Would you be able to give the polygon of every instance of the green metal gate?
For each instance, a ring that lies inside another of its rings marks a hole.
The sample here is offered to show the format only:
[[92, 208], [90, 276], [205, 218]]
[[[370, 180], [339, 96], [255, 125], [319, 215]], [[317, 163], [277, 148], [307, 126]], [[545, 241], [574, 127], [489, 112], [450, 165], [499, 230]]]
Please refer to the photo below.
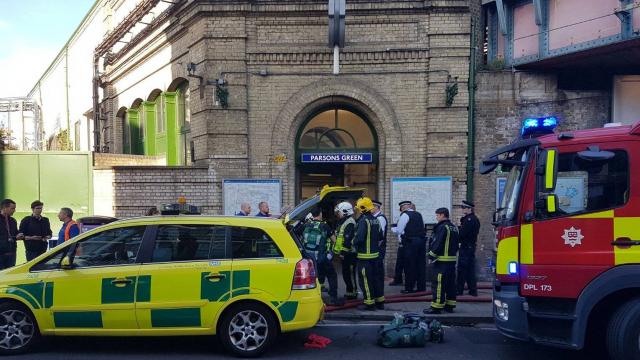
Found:
[[[5, 151], [0, 153], [0, 199], [9, 198], [17, 203], [15, 218], [19, 224], [22, 218], [31, 214], [30, 203], [37, 199], [44, 203], [44, 216], [48, 217], [52, 225], [53, 235], [56, 237], [62, 223], [56, 218], [61, 207], [70, 207], [74, 212], [74, 219], [93, 214], [92, 156], [90, 152], [37, 152]], [[18, 263], [24, 262], [24, 245], [18, 242]]]

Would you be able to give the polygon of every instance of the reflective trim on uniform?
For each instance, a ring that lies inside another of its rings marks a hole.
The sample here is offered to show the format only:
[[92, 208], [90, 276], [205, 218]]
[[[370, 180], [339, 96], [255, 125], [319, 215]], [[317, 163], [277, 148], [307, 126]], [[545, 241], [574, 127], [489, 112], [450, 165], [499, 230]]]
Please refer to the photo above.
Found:
[[385, 298], [384, 296], [380, 296], [382, 297], [375, 298], [375, 302], [378, 303], [385, 302]]
[[374, 259], [378, 258], [379, 254], [377, 251], [376, 253], [360, 254], [362, 253], [357, 254], [357, 258], [360, 259]]
[[369, 287], [366, 274], [366, 270], [364, 266], [361, 269], [361, 273], [363, 282], [364, 290], [363, 288], [364, 294], [364, 301], [363, 299], [364, 304], [369, 305], [370, 305], [374, 304], [374, 300], [372, 298]]
[[437, 283], [436, 292], [435, 296], [434, 301], [431, 302], [431, 307], [436, 308], [443, 308], [444, 306], [442, 299], [442, 275], [440, 272], [437, 276]]
[[432, 257], [437, 257], [437, 256], [433, 251], [429, 251], [429, 253], [428, 254]]
[[448, 257], [449, 244], [450, 240], [450, 229], [448, 225], [444, 225], [445, 228], [447, 232], [444, 248], [443, 255], [442, 257], [438, 257], [440, 258], [438, 259]]
[[437, 256], [437, 261], [444, 262], [453, 262], [457, 260], [457, 256], [439, 256], [438, 258]]
[[445, 303], [445, 305], [453, 307], [457, 306], [456, 305], [456, 301], [454, 300], [446, 300]]

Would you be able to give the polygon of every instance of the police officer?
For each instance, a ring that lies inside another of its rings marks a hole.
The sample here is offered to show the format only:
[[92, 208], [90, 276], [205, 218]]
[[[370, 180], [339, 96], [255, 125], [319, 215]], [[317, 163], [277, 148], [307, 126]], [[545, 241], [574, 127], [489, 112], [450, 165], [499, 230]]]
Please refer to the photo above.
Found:
[[352, 248], [352, 243], [355, 233], [356, 223], [353, 217], [354, 212], [353, 207], [350, 203], [345, 201], [338, 204], [334, 209], [338, 218], [338, 222], [336, 228], [336, 242], [334, 248], [334, 253], [338, 255], [342, 258], [342, 275], [346, 286], [345, 299], [357, 299], [356, 278], [356, 262], [357, 258], [355, 253]]
[[474, 296], [478, 296], [475, 269], [475, 254], [477, 239], [480, 227], [480, 221], [474, 213], [474, 203], [467, 201], [462, 201], [462, 207], [464, 215], [461, 220], [459, 231], [460, 247], [458, 256], [457, 277], [457, 295], [462, 295], [465, 283], [467, 283], [469, 295]]
[[403, 201], [399, 203], [401, 213], [395, 231], [399, 235], [404, 251], [405, 288], [401, 293], [409, 293], [425, 291], [426, 287], [426, 235], [424, 227], [424, 222], [421, 214], [413, 209], [413, 205], [411, 201]]
[[381, 210], [382, 206], [381, 202], [376, 200], [372, 200], [374, 208], [372, 214], [378, 221], [380, 225], [382, 232], [382, 238], [379, 244], [380, 250], [380, 255], [378, 263], [378, 267], [376, 275], [376, 279], [379, 287], [384, 289], [385, 270], [384, 261], [386, 256], [387, 236], [386, 238], [387, 230], [387, 226], [388, 222], [386, 217]]
[[458, 229], [449, 219], [449, 210], [446, 208], [440, 208], [436, 210], [436, 218], [438, 222], [434, 229], [434, 236], [430, 244], [430, 250], [428, 254], [430, 260], [433, 264], [434, 277], [432, 283], [432, 288], [433, 298], [430, 308], [424, 310], [424, 314], [437, 314], [441, 313], [443, 309], [448, 312], [452, 312], [456, 305], [455, 267], [459, 245], [458, 238]]
[[357, 201], [356, 206], [361, 215], [358, 219], [356, 234], [353, 243], [357, 256], [357, 264], [358, 276], [364, 299], [364, 310], [369, 310], [384, 309], [384, 283], [379, 280], [379, 275], [380, 250], [379, 246], [383, 236], [382, 229], [378, 220], [372, 213], [375, 208], [371, 199], [367, 197], [363, 197]]
[[305, 225], [303, 236], [305, 250], [313, 256], [318, 272], [318, 278], [321, 284], [325, 277], [328, 280], [330, 301], [327, 305], [340, 305], [343, 303], [338, 300], [337, 293], [337, 275], [332, 263], [333, 253], [331, 237], [332, 233], [331, 228], [321, 219], [323, 218], [321, 209], [319, 207], [311, 210], [310, 214], [311, 218]]

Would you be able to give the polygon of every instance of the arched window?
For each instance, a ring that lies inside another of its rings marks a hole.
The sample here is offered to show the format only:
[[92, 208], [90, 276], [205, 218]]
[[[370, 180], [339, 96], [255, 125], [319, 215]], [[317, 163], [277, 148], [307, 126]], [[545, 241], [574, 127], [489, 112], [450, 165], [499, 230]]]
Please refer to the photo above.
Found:
[[183, 165], [190, 165], [192, 161], [193, 146], [191, 134], [191, 123], [190, 94], [189, 85], [187, 81], [180, 84], [177, 90], [177, 101], [178, 123], [181, 147], [179, 147], [180, 155], [179, 159]]
[[331, 109], [319, 113], [310, 119], [302, 131], [300, 136], [298, 145], [299, 149], [309, 150], [313, 149], [320, 150], [329, 150], [333, 149], [338, 150], [373, 149], [376, 147], [374, 135], [370, 126], [362, 117], [353, 112], [343, 109]]
[[116, 117], [122, 126], [123, 133], [122, 134], [122, 140], [123, 148], [122, 152], [125, 154], [131, 154], [131, 129], [126, 115], [127, 113], [127, 107], [122, 107], [117, 111]]
[[166, 132], [166, 120], [164, 112], [164, 99], [161, 90], [156, 89], [151, 92], [148, 101], [155, 103], [155, 125], [156, 133], [160, 134]]

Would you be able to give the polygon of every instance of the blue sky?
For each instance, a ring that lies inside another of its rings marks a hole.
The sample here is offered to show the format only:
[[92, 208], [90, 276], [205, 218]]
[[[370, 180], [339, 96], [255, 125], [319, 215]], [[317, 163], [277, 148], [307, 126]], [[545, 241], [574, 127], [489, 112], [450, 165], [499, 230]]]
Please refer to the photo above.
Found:
[[11, 96], [23, 96], [27, 94], [61, 49], [94, 3], [94, 0], [0, 0], [0, 97]]

